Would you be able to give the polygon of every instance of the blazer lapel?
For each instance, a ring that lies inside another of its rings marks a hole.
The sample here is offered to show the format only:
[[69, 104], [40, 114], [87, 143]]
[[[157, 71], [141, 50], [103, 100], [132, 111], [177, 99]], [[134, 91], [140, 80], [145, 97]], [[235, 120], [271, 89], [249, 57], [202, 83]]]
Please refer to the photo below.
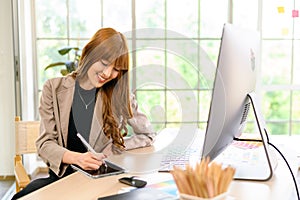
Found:
[[67, 146], [67, 142], [68, 130], [69, 120], [71, 108], [73, 100], [75, 85], [75, 80], [71, 77], [67, 77], [66, 80], [63, 85], [63, 88], [57, 92], [58, 107], [60, 115], [60, 119], [62, 135], [63, 137], [64, 145]]

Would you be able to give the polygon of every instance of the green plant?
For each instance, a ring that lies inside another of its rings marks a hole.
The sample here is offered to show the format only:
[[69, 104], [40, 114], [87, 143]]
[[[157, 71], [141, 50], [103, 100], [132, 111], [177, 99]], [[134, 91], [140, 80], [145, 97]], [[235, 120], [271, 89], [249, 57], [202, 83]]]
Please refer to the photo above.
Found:
[[74, 53], [73, 60], [68, 60], [64, 62], [58, 62], [52, 63], [47, 66], [46, 66], [44, 70], [48, 70], [47, 69], [59, 66], [65, 66], [65, 69], [61, 69], [60, 73], [64, 76], [76, 70], [78, 66], [78, 64], [80, 57], [80, 48], [76, 47], [65, 47], [58, 50], [58, 53], [63, 56], [70, 53], [73, 50]]

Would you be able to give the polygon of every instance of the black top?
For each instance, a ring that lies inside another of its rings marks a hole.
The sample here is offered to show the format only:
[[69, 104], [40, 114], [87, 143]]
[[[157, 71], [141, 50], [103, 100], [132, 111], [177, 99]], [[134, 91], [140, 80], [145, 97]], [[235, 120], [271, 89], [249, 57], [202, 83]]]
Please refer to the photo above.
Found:
[[67, 145], [67, 149], [72, 150], [70, 151], [80, 152], [82, 153], [87, 152], [87, 148], [85, 147], [81, 141], [77, 136], [77, 131], [73, 118], [72, 109], [71, 111], [69, 121], [68, 134]]
[[74, 96], [69, 121], [68, 133], [67, 148], [72, 151], [81, 152], [83, 153], [87, 151], [86, 147], [82, 144], [81, 140], [77, 137], [77, 133], [80, 133], [84, 137], [86, 141], [89, 141], [90, 132], [93, 115], [94, 111], [95, 103], [96, 91], [96, 87], [90, 90], [86, 90], [82, 89], [76, 80]]

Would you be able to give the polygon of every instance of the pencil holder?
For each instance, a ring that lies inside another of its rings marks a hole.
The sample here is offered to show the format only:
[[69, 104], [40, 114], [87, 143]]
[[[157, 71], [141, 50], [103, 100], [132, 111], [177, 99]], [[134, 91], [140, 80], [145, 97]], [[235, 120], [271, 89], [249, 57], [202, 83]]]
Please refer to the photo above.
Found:
[[235, 171], [235, 169], [229, 166], [225, 167], [219, 164], [213, 162], [211, 163], [208, 159], [204, 159], [199, 163], [197, 163], [195, 167], [191, 167], [190, 165], [186, 165], [186, 168], [183, 170], [182, 168], [174, 166], [174, 168], [171, 172], [174, 179], [180, 195], [180, 200], [222, 200], [227, 198], [228, 190], [230, 184], [233, 178]]

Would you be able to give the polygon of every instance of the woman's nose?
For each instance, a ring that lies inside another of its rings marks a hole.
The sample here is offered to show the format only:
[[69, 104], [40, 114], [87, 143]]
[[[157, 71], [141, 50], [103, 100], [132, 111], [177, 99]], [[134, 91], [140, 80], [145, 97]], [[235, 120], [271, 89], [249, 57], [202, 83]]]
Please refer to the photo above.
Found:
[[113, 65], [112, 65], [105, 67], [103, 71], [104, 78], [109, 78], [111, 75], [113, 69]]

